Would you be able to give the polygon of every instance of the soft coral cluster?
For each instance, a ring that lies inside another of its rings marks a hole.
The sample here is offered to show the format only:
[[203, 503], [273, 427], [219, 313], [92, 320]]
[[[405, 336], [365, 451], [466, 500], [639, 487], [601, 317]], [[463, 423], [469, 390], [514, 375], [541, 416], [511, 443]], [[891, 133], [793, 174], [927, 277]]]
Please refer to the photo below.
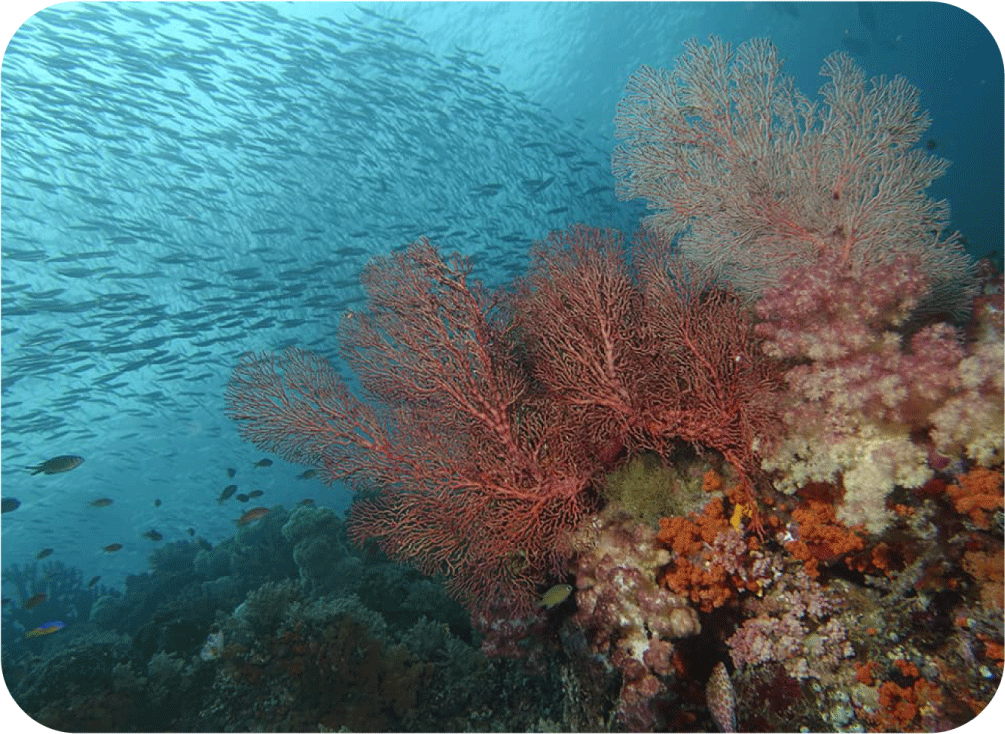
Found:
[[[970, 445], [985, 447], [973, 459], [988, 460], [1001, 455], [1001, 420], [969, 421], [964, 429], [938, 429], [952, 410], [1001, 414], [1001, 395], [994, 399], [995, 385], [989, 368], [991, 348], [982, 346], [970, 356], [960, 334], [946, 323], [931, 324], [904, 336], [908, 318], [930, 285], [914, 260], [904, 258], [889, 266], [868, 268], [854, 276], [834, 262], [821, 262], [812, 273], [787, 272], [776, 287], [767, 291], [755, 308], [763, 320], [756, 329], [765, 339], [765, 349], [776, 358], [798, 361], [784, 376], [789, 386], [782, 408], [788, 435], [766, 456], [763, 467], [781, 473], [776, 486], [789, 493], [809, 482], [843, 482], [844, 498], [838, 509], [838, 518], [849, 525], [864, 524], [871, 533], [883, 530], [894, 517], [885, 504], [893, 486], [919, 487], [932, 476], [929, 460], [931, 448], [916, 438], [935, 427], [936, 450], [949, 450], [963, 441], [947, 438], [966, 431]], [[959, 373], [981, 373], [968, 388]], [[1001, 345], [997, 342], [999, 379]], [[986, 340], [996, 339], [992, 330]]]

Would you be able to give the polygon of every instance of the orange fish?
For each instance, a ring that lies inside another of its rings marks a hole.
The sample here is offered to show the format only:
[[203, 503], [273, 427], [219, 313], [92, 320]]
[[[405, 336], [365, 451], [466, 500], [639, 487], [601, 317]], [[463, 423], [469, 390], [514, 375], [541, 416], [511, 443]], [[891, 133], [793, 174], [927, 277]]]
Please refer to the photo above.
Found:
[[239, 519], [235, 521], [238, 526], [242, 526], [247, 525], [267, 515], [271, 511], [267, 508], [263, 507], [257, 507], [245, 512]]
[[104, 546], [103, 550], [107, 552], [114, 552], [119, 550], [123, 548], [123, 545], [120, 543], [115, 543]]
[[24, 605], [25, 609], [31, 609], [40, 604], [46, 599], [46, 593], [39, 593], [34, 595], [27, 600]]

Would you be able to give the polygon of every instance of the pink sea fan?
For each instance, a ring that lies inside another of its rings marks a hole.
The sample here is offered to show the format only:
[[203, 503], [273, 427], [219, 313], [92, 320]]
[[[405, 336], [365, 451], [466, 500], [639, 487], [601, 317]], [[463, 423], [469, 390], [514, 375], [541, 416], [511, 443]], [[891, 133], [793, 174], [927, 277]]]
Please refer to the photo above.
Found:
[[947, 169], [947, 162], [915, 148], [930, 120], [918, 107], [918, 91], [901, 77], [867, 79], [849, 55], [838, 52], [826, 58], [821, 74], [828, 78], [821, 91], [822, 104], [809, 101], [783, 73], [777, 49], [766, 39], [754, 39], [735, 48], [714, 36], [706, 47], [691, 39], [673, 71], [643, 67], [632, 76], [616, 117], [617, 133], [624, 141], [614, 153], [612, 166], [620, 198], [644, 197], [655, 211], [647, 222], [670, 238], [678, 236], [683, 257], [711, 266], [738, 288], [757, 294], [783, 270], [810, 267], [821, 257], [831, 258], [855, 273], [906, 255], [918, 257], [923, 272], [932, 279], [958, 280], [967, 270], [967, 260], [955, 234], [943, 235], [949, 219], [948, 204], [928, 199], [924, 190]]

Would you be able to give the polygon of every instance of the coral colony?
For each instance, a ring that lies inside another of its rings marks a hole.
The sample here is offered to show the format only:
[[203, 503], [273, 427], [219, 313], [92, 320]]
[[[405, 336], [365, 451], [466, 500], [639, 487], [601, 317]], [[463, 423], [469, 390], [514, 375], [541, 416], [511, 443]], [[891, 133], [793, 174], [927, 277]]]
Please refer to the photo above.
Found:
[[[621, 233], [577, 226], [552, 234], [537, 246], [529, 272], [509, 290], [491, 290], [471, 278], [463, 257], [442, 254], [424, 238], [392, 257], [376, 259], [362, 276], [368, 306], [341, 323], [341, 354], [355, 372], [367, 401], [351, 393], [328, 360], [298, 349], [246, 357], [232, 377], [226, 400], [243, 436], [256, 445], [371, 491], [352, 508], [349, 533], [426, 573], [443, 575], [451, 593], [471, 610], [488, 653], [534, 656], [544, 613], [534, 611], [538, 594], [555, 582], [575, 580], [569, 625], [594, 655], [583, 667], [610, 666], [621, 674], [614, 714], [619, 726], [640, 729], [693, 725], [679, 701], [708, 679], [707, 706], [721, 728], [867, 727], [943, 729], [979, 713], [1001, 671], [1002, 409], [1002, 299], [1000, 286], [974, 275], [955, 234], [947, 234], [948, 208], [923, 194], [947, 163], [915, 147], [929, 124], [906, 80], [868, 80], [847, 55], [835, 54], [824, 63], [822, 103], [809, 102], [781, 74], [777, 50], [765, 40], [732, 47], [714, 38], [709, 45], [689, 43], [674, 72], [644, 68], [634, 75], [616, 117], [621, 144], [613, 154], [619, 196], [645, 198], [653, 212], [628, 245]], [[654, 454], [666, 476], [636, 478], [652, 487], [614, 490], [611, 471]], [[926, 644], [906, 632], [940, 619], [951, 627], [939, 642]], [[679, 493], [678, 509], [653, 519], [648, 493]], [[972, 664], [957, 664], [963, 648]]]
[[[227, 412], [246, 441], [359, 491], [345, 524], [327, 507], [261, 508], [224, 543], [174, 542], [157, 550], [152, 573], [128, 579], [125, 597], [103, 593], [88, 611], [101, 640], [74, 649], [71, 626], [27, 641], [40, 650], [60, 639], [65, 647], [42, 662], [5, 655], [5, 674], [23, 708], [55, 729], [304, 730], [947, 730], [978, 716], [996, 691], [1003, 665], [1003, 313], [1001, 276], [971, 265], [948, 225], [948, 207], [924, 194], [947, 164], [918, 146], [928, 125], [915, 89], [902, 79], [870, 79], [843, 53], [826, 59], [821, 101], [808, 100], [782, 75], [777, 50], [764, 40], [732, 47], [714, 38], [707, 45], [691, 42], [673, 70], [642, 68], [632, 78], [616, 116], [619, 145], [612, 156], [619, 197], [645, 199], [651, 213], [633, 235], [581, 225], [542, 235], [523, 278], [497, 289], [472, 278], [470, 263], [424, 239], [370, 263], [361, 276], [366, 305], [339, 318], [338, 347], [356, 377], [352, 388], [329, 359], [299, 348], [244, 355], [226, 388]], [[22, 621], [37, 626], [61, 611], [53, 605]], [[24, 597], [45, 587], [18, 581]]]

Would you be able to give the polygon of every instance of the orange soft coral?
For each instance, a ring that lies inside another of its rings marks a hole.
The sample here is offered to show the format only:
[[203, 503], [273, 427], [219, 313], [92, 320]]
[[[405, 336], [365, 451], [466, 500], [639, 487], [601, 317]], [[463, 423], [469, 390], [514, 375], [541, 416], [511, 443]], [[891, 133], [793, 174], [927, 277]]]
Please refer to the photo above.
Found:
[[[725, 570], [721, 563], [716, 563], [710, 548], [720, 534], [733, 529], [725, 513], [723, 500], [717, 497], [708, 503], [700, 515], [661, 518], [658, 539], [673, 551], [674, 559], [667, 569], [662, 579], [666, 586], [678, 593], [686, 596], [707, 612], [722, 606], [738, 596], [740, 590], [760, 588], [755, 581], [747, 581]], [[755, 537], [746, 538], [746, 549], [751, 552], [758, 550], [761, 544]]]
[[864, 543], [861, 537], [838, 522], [833, 507], [825, 502], [810, 500], [807, 504], [794, 510], [791, 517], [798, 525], [799, 539], [786, 544], [787, 549], [797, 558], [804, 562], [805, 570], [812, 576], [818, 575], [818, 562], [823, 561], [830, 561], [853, 551], [862, 550]]
[[958, 483], [947, 488], [947, 492], [957, 512], [969, 516], [976, 526], [982, 529], [988, 529], [992, 512], [1003, 507], [1003, 475], [1001, 471], [977, 467], [959, 477]]

